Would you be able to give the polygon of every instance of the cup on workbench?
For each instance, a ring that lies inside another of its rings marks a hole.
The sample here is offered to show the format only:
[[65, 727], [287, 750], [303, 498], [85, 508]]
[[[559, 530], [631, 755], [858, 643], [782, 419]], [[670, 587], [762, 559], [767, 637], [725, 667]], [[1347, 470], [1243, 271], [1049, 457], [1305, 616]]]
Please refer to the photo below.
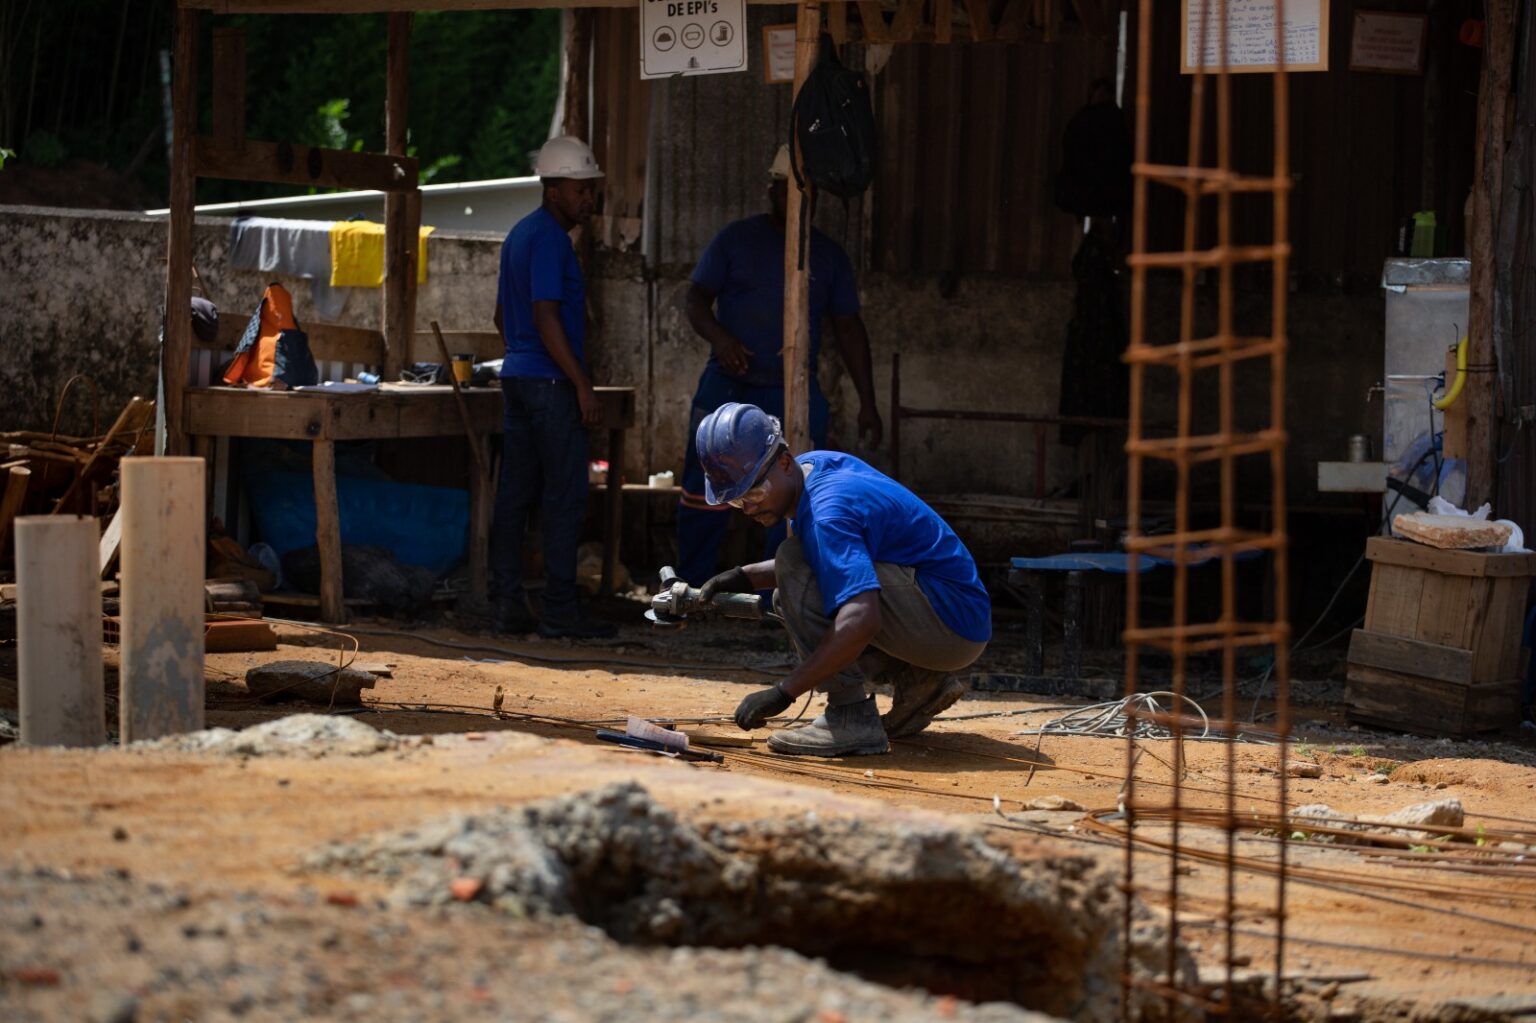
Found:
[[451, 355], [451, 367], [453, 375], [460, 385], [465, 385], [471, 382], [474, 372], [474, 358], [472, 354], [459, 353]]

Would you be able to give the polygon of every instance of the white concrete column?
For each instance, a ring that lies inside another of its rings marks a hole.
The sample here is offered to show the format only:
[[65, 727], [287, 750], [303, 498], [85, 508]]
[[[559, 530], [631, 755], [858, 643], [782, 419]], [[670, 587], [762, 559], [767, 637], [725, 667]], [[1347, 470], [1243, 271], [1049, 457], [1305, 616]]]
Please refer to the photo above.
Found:
[[89, 747], [106, 743], [102, 649], [103, 635], [98, 560], [99, 529], [94, 518], [71, 516], [29, 516], [16, 520], [15, 545], [18, 608], [19, 700], [21, 741], [28, 745]]
[[205, 462], [198, 457], [125, 458], [121, 463], [123, 530], [121, 549], [121, 667], [120, 729], [123, 744], [204, 728], [204, 693]]

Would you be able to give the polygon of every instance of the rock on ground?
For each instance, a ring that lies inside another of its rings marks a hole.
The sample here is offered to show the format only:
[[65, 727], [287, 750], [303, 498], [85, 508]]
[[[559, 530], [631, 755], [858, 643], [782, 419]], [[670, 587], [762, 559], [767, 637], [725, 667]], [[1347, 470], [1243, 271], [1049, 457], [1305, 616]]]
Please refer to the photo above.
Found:
[[254, 697], [269, 699], [296, 699], [329, 706], [361, 706], [361, 689], [373, 689], [376, 679], [371, 673], [351, 668], [342, 668], [321, 662], [301, 660], [283, 660], [253, 667], [246, 672], [245, 685]]
[[263, 723], [241, 731], [217, 728], [132, 744], [131, 748], [211, 753], [232, 756], [293, 756], [364, 755], [396, 748], [401, 740], [393, 733], [373, 728], [350, 717], [315, 714], [297, 714]]

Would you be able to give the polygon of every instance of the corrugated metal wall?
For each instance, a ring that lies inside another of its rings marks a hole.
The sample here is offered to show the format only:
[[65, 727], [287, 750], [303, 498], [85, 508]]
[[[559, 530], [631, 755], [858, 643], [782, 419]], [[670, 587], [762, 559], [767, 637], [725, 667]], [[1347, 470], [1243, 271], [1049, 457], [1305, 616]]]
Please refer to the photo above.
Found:
[[1052, 205], [1053, 178], [1060, 161], [1060, 143], [1067, 120], [1086, 102], [1091, 81], [1115, 75], [1115, 39], [1072, 35], [1050, 43], [897, 45], [888, 66], [877, 76], [875, 90], [882, 145], [880, 171], [872, 194], [872, 266], [883, 270], [934, 274], [976, 272], [1067, 277], [1079, 233], [1077, 221]]

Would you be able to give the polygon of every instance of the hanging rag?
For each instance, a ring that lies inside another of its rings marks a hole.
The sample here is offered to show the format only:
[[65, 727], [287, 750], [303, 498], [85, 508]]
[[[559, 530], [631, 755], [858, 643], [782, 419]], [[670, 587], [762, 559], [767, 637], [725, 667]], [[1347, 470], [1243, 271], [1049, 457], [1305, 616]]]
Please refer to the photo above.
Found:
[[267, 273], [281, 273], [309, 280], [315, 314], [319, 320], [334, 321], [339, 318], [350, 292], [333, 288], [330, 281], [332, 276], [330, 235], [333, 222], [263, 217], [239, 217], [232, 223], [229, 241], [230, 265], [236, 269], [251, 269]]
[[[329, 234], [330, 246], [331, 286], [380, 287], [384, 278], [384, 225], [365, 221], [340, 221], [332, 225]], [[421, 227], [419, 237], [418, 268], [417, 284], [425, 283], [427, 278], [427, 237], [434, 229], [430, 227]]]

